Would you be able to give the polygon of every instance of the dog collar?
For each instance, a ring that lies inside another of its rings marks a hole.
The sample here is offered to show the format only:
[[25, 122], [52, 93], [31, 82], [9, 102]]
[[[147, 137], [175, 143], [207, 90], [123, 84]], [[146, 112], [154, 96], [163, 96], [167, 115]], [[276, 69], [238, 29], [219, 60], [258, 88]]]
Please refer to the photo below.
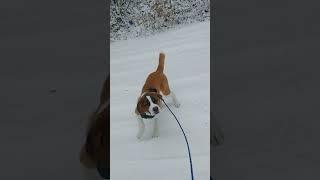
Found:
[[140, 114], [141, 117], [145, 119], [150, 119], [155, 117], [151, 115], [149, 115], [145, 114], [147, 113], [144, 113]]

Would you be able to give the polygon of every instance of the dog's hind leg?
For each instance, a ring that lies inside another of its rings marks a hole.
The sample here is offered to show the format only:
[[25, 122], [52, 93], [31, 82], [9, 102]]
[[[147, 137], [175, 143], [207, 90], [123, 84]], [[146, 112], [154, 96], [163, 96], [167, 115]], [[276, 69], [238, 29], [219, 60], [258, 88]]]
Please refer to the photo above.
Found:
[[174, 104], [176, 108], [179, 108], [180, 107], [180, 103], [176, 97], [174, 93], [175, 92], [170, 91], [172, 92], [168, 95], [171, 97]]
[[145, 125], [142, 118], [141, 117], [137, 117], [138, 125], [139, 129], [136, 137], [139, 139], [141, 138], [143, 134], [145, 129]]
[[170, 89], [167, 78], [165, 77], [167, 76], [163, 76], [163, 80], [160, 87], [161, 87], [161, 90], [164, 96], [165, 95], [166, 97], [170, 97], [172, 99], [174, 106], [178, 108], [179, 106], [180, 108], [180, 103], [176, 97], [174, 92], [170, 90]]
[[174, 92], [173, 91], [169, 91], [171, 92], [167, 95], [166, 96], [166, 97], [170, 97], [175, 107], [178, 108], [180, 107], [180, 103], [177, 98]]

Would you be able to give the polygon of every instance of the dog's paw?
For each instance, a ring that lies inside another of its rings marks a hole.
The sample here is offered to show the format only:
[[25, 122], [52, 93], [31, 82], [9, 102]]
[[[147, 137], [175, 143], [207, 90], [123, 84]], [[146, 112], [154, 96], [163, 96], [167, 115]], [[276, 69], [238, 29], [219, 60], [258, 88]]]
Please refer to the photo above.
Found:
[[142, 137], [138, 137], [137, 135], [137, 141], [139, 142], [143, 141], [143, 138]]
[[155, 132], [152, 134], [152, 138], [158, 138], [159, 136], [159, 132], [155, 131], [157, 132]]
[[136, 136], [137, 139], [140, 140], [141, 140], [142, 136], [141, 132], [140, 134], [139, 132]]
[[179, 103], [174, 103], [174, 106], [177, 108], [179, 108], [181, 104]]
[[154, 134], [153, 133], [152, 138], [158, 138], [159, 136], [159, 134]]

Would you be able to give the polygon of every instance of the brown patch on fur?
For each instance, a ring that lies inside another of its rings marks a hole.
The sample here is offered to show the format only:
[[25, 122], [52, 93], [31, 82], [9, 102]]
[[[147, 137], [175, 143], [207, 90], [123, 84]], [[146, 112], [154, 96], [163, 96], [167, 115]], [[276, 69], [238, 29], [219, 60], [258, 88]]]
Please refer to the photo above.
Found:
[[144, 85], [142, 89], [142, 93], [141, 94], [144, 92], [146, 92], [151, 88], [153, 88], [157, 90], [157, 92], [161, 92], [160, 91], [165, 95], [169, 95], [170, 94], [170, 90], [167, 78], [165, 74], [163, 73], [164, 67], [165, 54], [164, 53], [160, 53], [159, 58], [159, 63], [156, 71], [149, 74]]

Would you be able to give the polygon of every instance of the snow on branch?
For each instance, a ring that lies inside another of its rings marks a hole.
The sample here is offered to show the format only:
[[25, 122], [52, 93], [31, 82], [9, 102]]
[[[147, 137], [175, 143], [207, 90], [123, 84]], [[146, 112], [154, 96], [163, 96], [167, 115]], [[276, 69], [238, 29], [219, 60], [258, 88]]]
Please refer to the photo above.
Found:
[[145, 36], [153, 34], [176, 26], [182, 24], [187, 24], [202, 21], [209, 20], [210, 16], [210, 0], [112, 0], [111, 3], [110, 32], [110, 36], [111, 40], [121, 40], [130, 38], [134, 37]]

